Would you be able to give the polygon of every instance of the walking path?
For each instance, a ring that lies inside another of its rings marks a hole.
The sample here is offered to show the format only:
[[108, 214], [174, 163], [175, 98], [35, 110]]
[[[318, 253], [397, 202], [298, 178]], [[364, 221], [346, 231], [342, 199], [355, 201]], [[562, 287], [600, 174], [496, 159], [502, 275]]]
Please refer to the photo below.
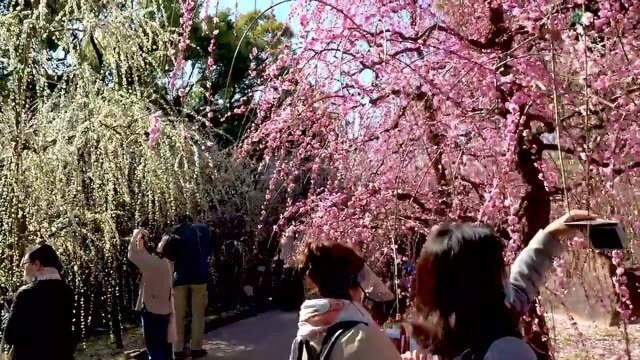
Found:
[[272, 311], [217, 329], [206, 335], [204, 347], [210, 353], [206, 359], [255, 360], [287, 360], [291, 345], [297, 329], [297, 312], [288, 313], [277, 311]]

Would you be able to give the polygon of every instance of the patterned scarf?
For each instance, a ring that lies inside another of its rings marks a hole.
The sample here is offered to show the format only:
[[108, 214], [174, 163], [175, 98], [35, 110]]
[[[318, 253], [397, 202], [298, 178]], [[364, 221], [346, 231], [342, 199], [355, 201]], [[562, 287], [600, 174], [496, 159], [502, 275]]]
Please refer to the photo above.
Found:
[[305, 339], [319, 346], [321, 343], [326, 329], [337, 322], [346, 321], [358, 321], [366, 323], [372, 326], [377, 326], [366, 309], [359, 303], [346, 300], [332, 299], [324, 298], [304, 301], [299, 314], [299, 326], [296, 338], [293, 343], [292, 346], [290, 359], [297, 359], [298, 344], [301, 340]]

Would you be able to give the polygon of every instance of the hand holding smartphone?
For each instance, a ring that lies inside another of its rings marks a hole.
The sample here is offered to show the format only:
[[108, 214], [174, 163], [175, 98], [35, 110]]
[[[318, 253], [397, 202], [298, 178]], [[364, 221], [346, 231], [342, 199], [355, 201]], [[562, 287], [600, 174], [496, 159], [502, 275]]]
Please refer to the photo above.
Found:
[[582, 232], [589, 241], [590, 245], [593, 249], [603, 250], [607, 249], [611, 250], [616, 249], [624, 249], [628, 246], [623, 229], [617, 221], [602, 219], [587, 211], [575, 209], [552, 222], [544, 229], [545, 232], [557, 238], [574, 236], [577, 231]]
[[616, 221], [601, 219], [594, 219], [592, 220], [586, 220], [565, 222], [565, 226], [576, 229], [583, 233], [589, 240], [590, 244], [593, 249], [604, 250], [618, 250], [627, 248], [627, 241], [623, 230], [620, 224]]

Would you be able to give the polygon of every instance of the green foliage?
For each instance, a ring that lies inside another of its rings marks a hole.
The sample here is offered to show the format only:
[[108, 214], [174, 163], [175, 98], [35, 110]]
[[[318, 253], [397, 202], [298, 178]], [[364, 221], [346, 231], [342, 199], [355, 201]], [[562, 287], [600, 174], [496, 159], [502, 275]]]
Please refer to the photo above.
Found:
[[[185, 58], [188, 62], [187, 73], [179, 75], [190, 80], [185, 105], [167, 93], [166, 82], [174, 66], [168, 54], [175, 45], [171, 40], [181, 16], [180, 2], [169, 0], [149, 0], [136, 2], [132, 5], [116, 1], [104, 2], [48, 1], [40, 3], [5, 2], [5, 7], [13, 10], [0, 19], [4, 33], [0, 37], [4, 42], [0, 46], [0, 96], [14, 103], [14, 99], [9, 89], [14, 87], [22, 74], [14, 72], [16, 65], [7, 64], [9, 58], [16, 60], [16, 54], [27, 52], [32, 56], [29, 66], [32, 71], [37, 73], [41, 84], [29, 84], [28, 99], [37, 98], [44, 90], [53, 90], [70, 79], [65, 76], [82, 67], [92, 70], [103, 84], [134, 89], [145, 89], [151, 105], [166, 112], [185, 115], [191, 122], [200, 122], [207, 117], [209, 121], [210, 134], [223, 148], [232, 145], [241, 134], [242, 125], [252, 121], [243, 115], [232, 115], [234, 110], [246, 104], [261, 83], [261, 65], [270, 57], [277, 56], [279, 48], [293, 36], [291, 30], [272, 15], [266, 15], [256, 20], [258, 13], [252, 12], [233, 18], [227, 10], [218, 13], [215, 21], [212, 16], [204, 23], [196, 18], [190, 34], [190, 43]], [[216, 44], [213, 56], [216, 66], [214, 71], [205, 71], [210, 54], [209, 48], [213, 35]], [[252, 59], [249, 54], [256, 48], [254, 73], [250, 73]], [[241, 36], [246, 33], [244, 40], [240, 43]]]
[[572, 25], [582, 24], [582, 18], [584, 13], [582, 9], [580, 8], [576, 8], [578, 9], [574, 9], [571, 16], [571, 21]]
[[66, 275], [77, 292], [78, 325], [84, 329], [92, 321], [103, 321], [112, 326], [119, 324], [122, 311], [133, 280], [125, 259], [128, 239], [137, 220], [144, 215], [150, 218], [157, 234], [183, 212], [206, 215], [213, 208], [223, 207], [245, 216], [247, 228], [254, 228], [262, 196], [255, 188], [251, 174], [212, 141], [210, 135], [178, 109], [166, 108], [160, 122], [160, 136], [157, 145], [149, 147], [146, 134], [150, 117], [168, 97], [159, 84], [171, 70], [168, 54], [173, 45], [170, 39], [175, 30], [167, 24], [176, 22], [167, 1], [144, 0], [135, 2], [66, 0], [34, 2], [5, 2], [6, 13], [0, 16], [0, 166], [0, 258], [4, 261], [0, 271], [0, 294], [10, 293], [22, 285], [20, 259], [26, 247], [41, 239], [47, 239], [58, 249], [67, 268]]
[[[211, 109], [212, 115], [210, 119], [213, 126], [221, 130], [224, 135], [215, 137], [222, 146], [229, 146], [235, 142], [241, 134], [243, 123], [250, 122], [244, 115], [234, 116], [233, 111], [251, 101], [253, 93], [261, 86], [261, 66], [267, 59], [278, 55], [279, 49], [293, 37], [291, 28], [276, 20], [272, 14], [267, 14], [257, 19], [259, 12], [251, 12], [239, 15], [235, 20], [228, 11], [221, 11], [215, 17], [219, 20], [209, 19], [204, 25], [200, 22], [195, 22], [190, 37], [191, 46], [187, 52], [186, 57], [198, 71], [197, 77], [194, 81], [190, 95], [189, 109], [203, 117], [207, 116], [207, 108]], [[215, 70], [208, 72], [204, 70], [211, 54], [208, 49], [214, 29], [218, 31], [215, 37], [216, 46], [214, 52]], [[252, 62], [251, 53], [255, 49], [254, 68], [256, 72], [253, 76], [250, 72]], [[209, 93], [211, 101], [207, 101], [204, 93]], [[244, 39], [240, 41], [246, 32]], [[225, 114], [227, 119], [223, 121]]]

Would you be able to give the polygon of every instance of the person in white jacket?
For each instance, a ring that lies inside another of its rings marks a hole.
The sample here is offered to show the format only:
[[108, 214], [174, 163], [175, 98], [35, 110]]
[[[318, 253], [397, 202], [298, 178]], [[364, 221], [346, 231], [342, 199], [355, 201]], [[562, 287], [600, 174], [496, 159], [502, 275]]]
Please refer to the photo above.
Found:
[[304, 302], [300, 309], [297, 335], [291, 346], [290, 360], [311, 360], [320, 358], [326, 360], [393, 360], [400, 359], [400, 354], [391, 341], [363, 306], [362, 301], [364, 297], [376, 295], [385, 298], [387, 292], [394, 297], [372, 273], [361, 256], [350, 246], [336, 242], [310, 243], [302, 255], [300, 271], [304, 276], [308, 287], [312, 289], [319, 297]]
[[149, 233], [143, 228], [134, 231], [128, 250], [128, 257], [139, 269], [142, 274], [140, 289], [136, 310], [141, 311], [143, 333], [149, 360], [169, 360], [173, 359], [172, 343], [175, 341], [176, 335], [174, 316], [172, 276], [172, 265], [163, 252], [163, 248], [171, 238], [165, 235], [156, 250], [149, 240]]

